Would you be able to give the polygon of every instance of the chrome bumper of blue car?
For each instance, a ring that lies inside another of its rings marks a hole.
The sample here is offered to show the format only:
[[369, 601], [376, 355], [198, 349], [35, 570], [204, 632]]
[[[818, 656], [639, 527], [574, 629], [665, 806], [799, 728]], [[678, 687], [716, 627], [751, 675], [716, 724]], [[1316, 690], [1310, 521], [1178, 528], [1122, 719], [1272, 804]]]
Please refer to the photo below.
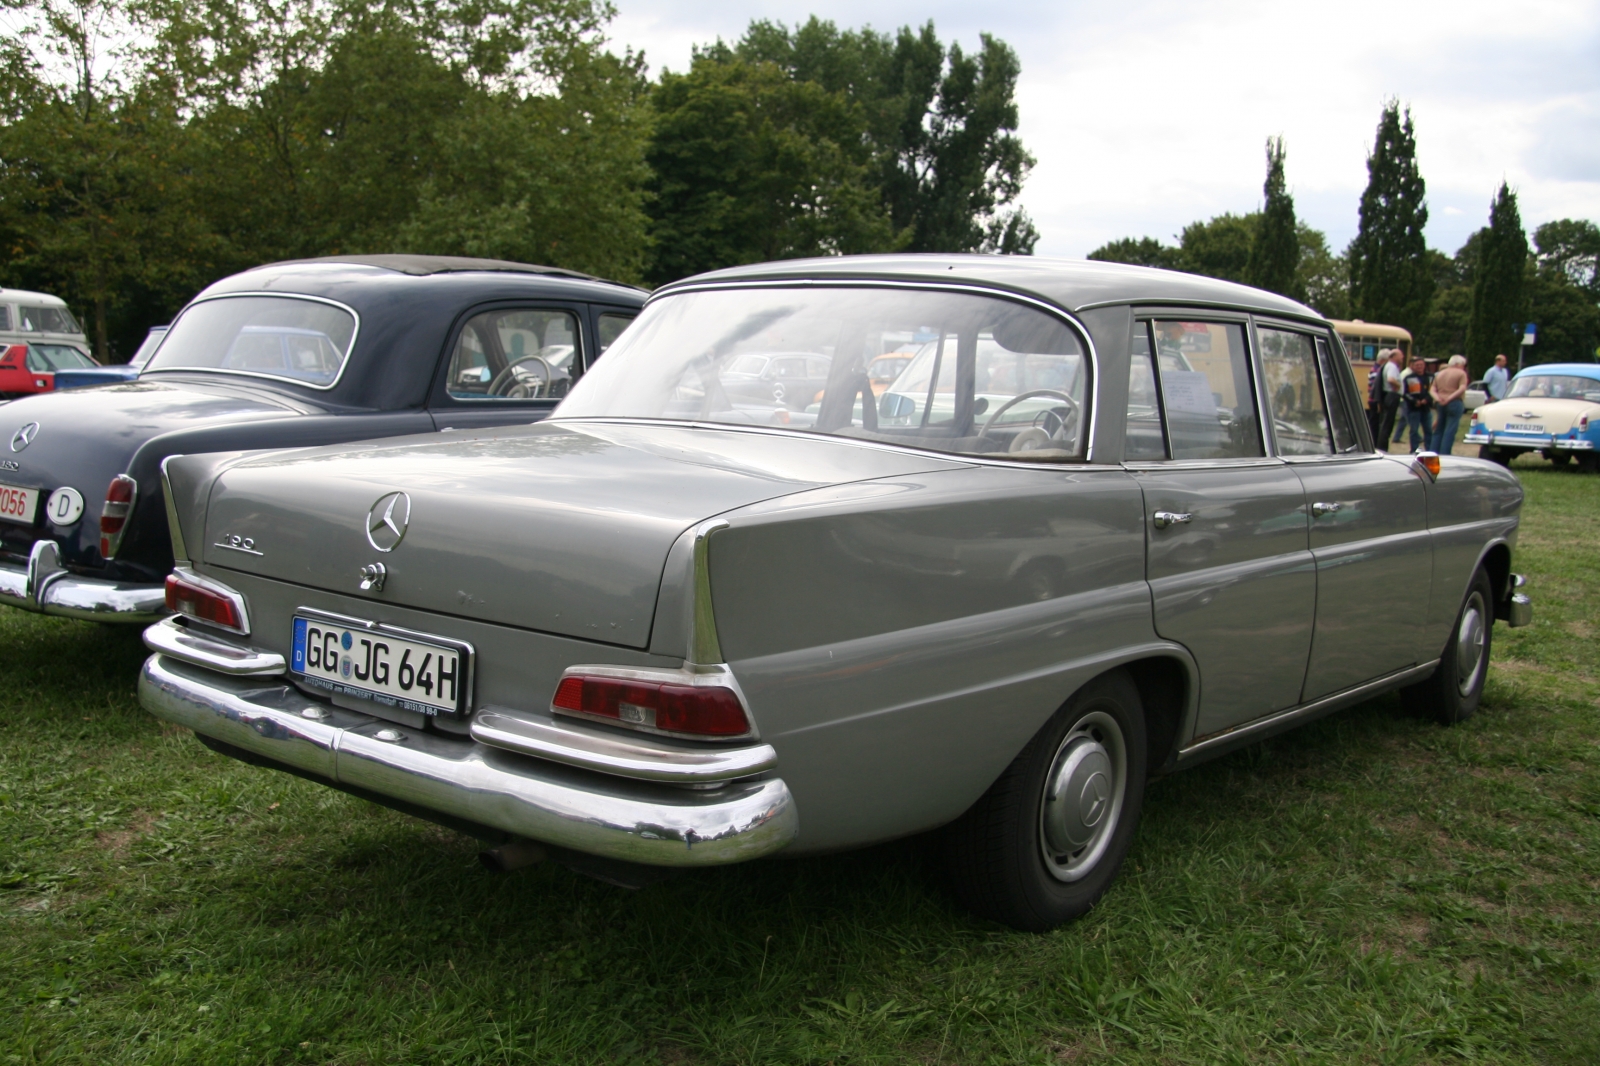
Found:
[[764, 777], [693, 789], [598, 774], [452, 736], [405, 727], [313, 700], [282, 680], [262, 677], [229, 677], [155, 653], [145, 662], [139, 688], [142, 705], [154, 715], [287, 768], [418, 808], [540, 842], [617, 860], [671, 867], [721, 865], [757, 858], [782, 849], [798, 835], [798, 817], [790, 792], [781, 778]]
[[1468, 432], [1462, 443], [1489, 446], [1514, 447], [1532, 449], [1551, 449], [1567, 451], [1592, 451], [1596, 448], [1594, 442], [1583, 438], [1560, 438], [1549, 435], [1519, 434], [1503, 432]]
[[0, 604], [52, 615], [88, 620], [148, 624], [166, 615], [164, 586], [127, 583], [84, 577], [68, 571], [60, 565], [57, 544], [50, 540], [40, 540], [34, 544], [28, 564], [21, 567], [0, 563]]

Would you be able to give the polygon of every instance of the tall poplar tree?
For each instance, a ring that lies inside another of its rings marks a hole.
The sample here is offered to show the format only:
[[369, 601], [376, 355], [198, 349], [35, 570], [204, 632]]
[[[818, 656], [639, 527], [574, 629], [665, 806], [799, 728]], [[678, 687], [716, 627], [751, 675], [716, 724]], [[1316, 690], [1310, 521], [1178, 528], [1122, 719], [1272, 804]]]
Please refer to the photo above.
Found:
[[1384, 106], [1373, 150], [1368, 160], [1369, 182], [1360, 202], [1359, 231], [1348, 251], [1351, 314], [1370, 322], [1401, 326], [1415, 333], [1421, 328], [1429, 309], [1435, 285], [1423, 233], [1428, 217], [1424, 181], [1417, 168], [1414, 126], [1408, 109], [1403, 116], [1396, 100]]
[[1466, 334], [1466, 345], [1469, 364], [1475, 376], [1484, 374], [1496, 354], [1513, 355], [1519, 340], [1514, 330], [1521, 322], [1528, 243], [1522, 227], [1515, 193], [1503, 182], [1491, 206], [1489, 226], [1483, 235], [1474, 277], [1472, 311]]
[[1293, 199], [1287, 189], [1285, 177], [1285, 152], [1283, 138], [1268, 138], [1266, 146], [1267, 176], [1263, 187], [1265, 202], [1252, 242], [1245, 272], [1246, 281], [1250, 285], [1296, 299], [1305, 298], [1299, 290], [1297, 271], [1300, 253]]

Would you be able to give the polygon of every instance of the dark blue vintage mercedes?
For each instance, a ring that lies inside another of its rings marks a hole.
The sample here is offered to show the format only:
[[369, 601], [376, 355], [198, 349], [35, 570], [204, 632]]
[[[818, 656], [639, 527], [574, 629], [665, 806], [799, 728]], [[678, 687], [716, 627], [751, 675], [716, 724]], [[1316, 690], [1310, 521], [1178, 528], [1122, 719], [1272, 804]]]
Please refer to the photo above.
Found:
[[[165, 614], [164, 581], [173, 564], [159, 465], [170, 455], [332, 444], [447, 429], [530, 423], [543, 419], [637, 313], [646, 296], [642, 290], [561, 269], [492, 260], [378, 254], [285, 262], [254, 268], [211, 285], [184, 308], [138, 380], [27, 398], [6, 405], [0, 418], [0, 604], [71, 617], [145, 623]], [[231, 548], [251, 552], [248, 536]]]

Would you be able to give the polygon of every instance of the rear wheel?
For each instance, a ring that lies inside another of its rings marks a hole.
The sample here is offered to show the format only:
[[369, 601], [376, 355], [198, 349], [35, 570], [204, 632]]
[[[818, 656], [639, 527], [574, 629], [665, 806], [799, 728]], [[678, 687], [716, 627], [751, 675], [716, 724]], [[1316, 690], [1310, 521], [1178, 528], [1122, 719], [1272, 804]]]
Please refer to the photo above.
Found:
[[1557, 467], [1563, 467], [1569, 464], [1572, 458], [1571, 453], [1567, 451], [1555, 450], [1551, 450], [1543, 453], [1547, 460]]
[[1584, 473], [1592, 473], [1600, 468], [1600, 457], [1593, 452], [1580, 452], [1576, 457], [1578, 471]]
[[1509, 466], [1511, 456], [1502, 449], [1497, 448], [1487, 445], [1481, 445], [1479, 451], [1479, 458], [1495, 462], [1504, 466]]
[[1434, 674], [1426, 680], [1401, 690], [1402, 701], [1410, 712], [1446, 725], [1458, 723], [1471, 717], [1478, 710], [1490, 659], [1493, 629], [1493, 589], [1486, 571], [1480, 568], [1474, 574], [1454, 627]]
[[953, 888], [960, 901], [975, 913], [1025, 931], [1044, 931], [1084, 914], [1108, 888], [1125, 857], [1141, 812], [1147, 769], [1145, 722], [1138, 691], [1121, 670], [1099, 677], [1085, 686], [1039, 731], [978, 802], [945, 831], [944, 850]]

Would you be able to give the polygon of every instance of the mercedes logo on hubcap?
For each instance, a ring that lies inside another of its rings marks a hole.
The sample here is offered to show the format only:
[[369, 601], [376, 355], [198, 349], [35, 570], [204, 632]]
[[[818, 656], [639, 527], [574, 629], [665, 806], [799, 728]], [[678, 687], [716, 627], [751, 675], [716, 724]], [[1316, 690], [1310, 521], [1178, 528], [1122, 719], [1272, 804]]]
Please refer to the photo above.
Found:
[[392, 551], [404, 537], [409, 521], [410, 503], [409, 496], [403, 492], [392, 492], [380, 498], [369, 511], [366, 524], [366, 535], [369, 542], [377, 551], [386, 553]]
[[20, 452], [26, 448], [36, 436], [40, 427], [39, 422], [31, 422], [17, 429], [11, 440], [10, 447], [13, 452]]

